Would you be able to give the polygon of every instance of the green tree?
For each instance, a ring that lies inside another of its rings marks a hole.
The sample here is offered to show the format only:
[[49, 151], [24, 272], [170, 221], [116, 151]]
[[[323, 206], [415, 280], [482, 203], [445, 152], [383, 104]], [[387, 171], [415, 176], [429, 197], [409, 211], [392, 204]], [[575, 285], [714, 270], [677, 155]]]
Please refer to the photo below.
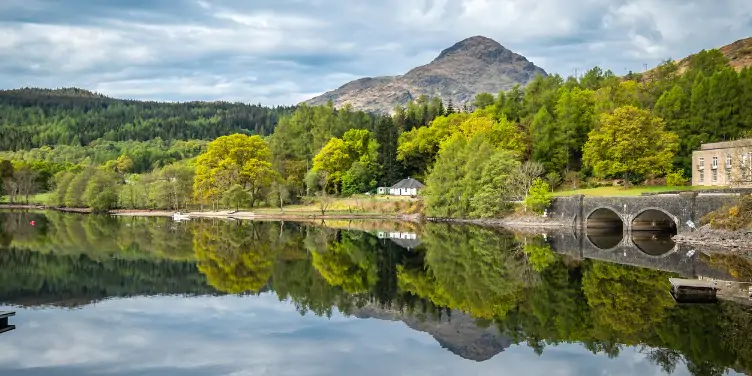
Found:
[[239, 185], [250, 192], [250, 202], [251, 208], [262, 197], [264, 192], [279, 175], [272, 167], [269, 145], [259, 136], [249, 136], [240, 134], [218, 137], [208, 145], [207, 151], [199, 156], [196, 162], [196, 169], [194, 183], [194, 194], [200, 202], [216, 205], [221, 198], [221, 194], [235, 184]]
[[472, 105], [475, 109], [484, 109], [487, 107], [494, 105], [495, 101], [493, 94], [487, 93], [480, 93], [475, 96], [475, 99]]
[[530, 188], [527, 196], [524, 201], [524, 205], [529, 209], [537, 213], [542, 213], [550, 204], [552, 199], [549, 184], [540, 178], [536, 178]]
[[625, 175], [625, 186], [630, 172], [644, 175], [653, 174], [658, 175], [668, 173], [671, 169], [671, 162], [678, 147], [678, 139], [677, 135], [664, 129], [665, 125], [662, 119], [654, 117], [649, 111], [630, 106], [626, 106], [615, 110], [613, 114], [603, 114], [601, 118], [601, 127], [590, 132], [588, 141], [584, 148], [583, 163], [592, 168], [595, 174], [602, 177]]
[[226, 206], [233, 207], [237, 210], [239, 210], [241, 206], [245, 206], [250, 204], [251, 197], [249, 192], [241, 186], [239, 184], [235, 184], [223, 193], [222, 200]]
[[531, 127], [532, 141], [532, 160], [542, 163], [546, 171], [555, 172], [562, 171], [567, 164], [568, 156], [567, 151], [566, 136], [565, 132], [558, 127], [559, 123], [556, 122], [545, 107], [541, 107], [533, 119]]

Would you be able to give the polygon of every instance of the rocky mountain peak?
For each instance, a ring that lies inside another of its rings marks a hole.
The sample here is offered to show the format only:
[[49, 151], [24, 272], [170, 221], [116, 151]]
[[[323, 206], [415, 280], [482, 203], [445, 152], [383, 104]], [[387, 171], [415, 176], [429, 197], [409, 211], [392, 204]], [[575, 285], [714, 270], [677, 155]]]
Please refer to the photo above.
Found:
[[523, 56], [513, 52], [494, 40], [483, 36], [474, 36], [465, 39], [445, 49], [430, 63], [414, 68], [402, 75], [359, 79], [307, 101], [311, 105], [326, 104], [330, 99], [337, 108], [349, 103], [354, 109], [383, 113], [390, 113], [396, 105], [404, 105], [410, 100], [420, 96], [439, 97], [445, 101], [452, 100], [456, 107], [472, 102], [476, 94], [483, 92], [496, 93], [509, 90], [516, 85], [525, 85], [539, 75], [547, 76], [546, 72], [529, 61]]
[[474, 36], [463, 40], [446, 49], [444, 49], [434, 61], [434, 62], [449, 58], [453, 56], [462, 56], [475, 58], [490, 62], [497, 61], [510, 61], [509, 58], [515, 54], [504, 47], [495, 40], [482, 36]]

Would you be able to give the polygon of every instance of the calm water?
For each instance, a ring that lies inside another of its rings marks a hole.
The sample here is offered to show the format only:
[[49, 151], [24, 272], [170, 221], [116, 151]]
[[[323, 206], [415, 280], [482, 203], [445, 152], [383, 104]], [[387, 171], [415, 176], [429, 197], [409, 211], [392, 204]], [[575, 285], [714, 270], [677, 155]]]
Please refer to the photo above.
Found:
[[677, 305], [669, 294], [668, 277], [702, 275], [743, 279], [752, 274], [748, 265], [734, 258], [713, 259], [691, 258], [661, 237], [633, 239], [631, 249], [599, 250], [594, 244], [620, 244], [602, 233], [585, 238], [563, 234], [518, 235], [500, 230], [435, 224], [410, 226], [386, 223], [328, 222], [328, 227], [290, 223], [199, 220], [177, 223], [161, 218], [122, 218], [42, 213], [0, 213], [0, 310], [16, 310], [15, 329], [0, 335], [0, 375], [589, 375], [714, 375], [743, 373], [752, 368], [752, 310], [743, 304]]

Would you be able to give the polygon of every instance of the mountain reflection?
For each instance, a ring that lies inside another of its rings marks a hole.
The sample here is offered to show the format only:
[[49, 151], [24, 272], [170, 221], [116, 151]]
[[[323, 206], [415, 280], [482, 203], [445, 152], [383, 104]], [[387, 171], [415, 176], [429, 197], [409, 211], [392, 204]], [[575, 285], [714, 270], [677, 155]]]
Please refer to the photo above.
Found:
[[[409, 327], [432, 334], [443, 346], [468, 359], [484, 361], [514, 343], [525, 344], [541, 355], [548, 346], [578, 342], [594, 353], [617, 357], [627, 346], [643, 347], [651, 361], [670, 374], [681, 363], [694, 375], [719, 375], [730, 369], [744, 372], [752, 368], [752, 342], [746, 338], [752, 327], [752, 308], [731, 302], [708, 305], [677, 305], [668, 293], [671, 273], [567, 256], [566, 252], [554, 251], [544, 236], [519, 235], [505, 230], [441, 224], [412, 225], [384, 224], [380, 231], [373, 224], [345, 223], [315, 224], [205, 220], [194, 220], [177, 224], [168, 219], [71, 215], [58, 213], [4, 212], [0, 217], [2, 224], [0, 262], [0, 302], [20, 306], [77, 307], [111, 297], [154, 295], [253, 295], [269, 291], [280, 300], [292, 302], [300, 313], [331, 317], [336, 309], [346, 315], [404, 321]], [[724, 258], [716, 264], [733, 275], [746, 274], [750, 268]], [[418, 234], [390, 238], [389, 233]]]

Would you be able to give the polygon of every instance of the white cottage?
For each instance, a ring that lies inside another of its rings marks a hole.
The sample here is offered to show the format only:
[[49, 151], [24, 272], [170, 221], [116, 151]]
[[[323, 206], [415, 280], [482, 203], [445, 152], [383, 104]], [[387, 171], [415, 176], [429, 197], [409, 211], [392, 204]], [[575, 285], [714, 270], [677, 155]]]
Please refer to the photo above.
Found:
[[418, 181], [409, 177], [402, 180], [389, 188], [389, 195], [408, 196], [414, 196], [418, 195], [420, 191], [426, 186]]

